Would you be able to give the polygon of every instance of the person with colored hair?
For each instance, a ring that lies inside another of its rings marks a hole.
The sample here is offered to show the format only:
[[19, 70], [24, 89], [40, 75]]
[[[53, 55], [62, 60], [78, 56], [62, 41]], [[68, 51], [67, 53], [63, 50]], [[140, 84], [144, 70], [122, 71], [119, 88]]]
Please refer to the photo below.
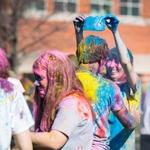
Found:
[[[124, 102], [129, 112], [134, 116], [135, 116], [136, 121], [139, 122], [140, 118], [139, 106], [140, 102], [141, 88], [141, 84], [139, 79], [130, 60], [131, 56], [131, 52], [127, 49], [121, 38], [117, 29], [119, 21], [114, 17], [109, 17], [105, 18], [107, 27], [113, 32], [114, 38], [116, 43], [116, 47], [115, 50], [111, 50], [109, 50], [107, 43], [105, 40], [97, 36], [91, 35], [87, 37], [84, 40], [83, 35], [83, 27], [85, 18], [81, 16], [75, 18], [74, 23], [77, 45], [77, 49], [76, 53], [79, 61], [83, 63], [88, 63], [95, 66], [95, 62], [96, 63], [96, 67], [94, 67], [94, 73], [95, 71], [97, 75], [100, 74], [104, 74], [105, 71], [105, 77], [112, 80], [115, 83], [120, 87], [121, 93], [122, 93]], [[109, 114], [110, 138], [110, 149], [114, 150], [127, 149], [132, 149], [131, 150], [135, 149], [135, 131], [131, 130], [126, 130], [123, 125], [120, 122], [114, 113]], [[80, 57], [85, 60], [80, 61]], [[101, 137], [100, 131], [98, 136]], [[93, 69], [90, 68], [91, 72]], [[115, 51], [115, 55], [114, 56], [114, 51]], [[101, 128], [100, 126], [97, 128]]]
[[35, 123], [35, 132], [31, 132], [32, 142], [40, 146], [54, 149], [71, 150], [80, 150], [78, 149], [90, 150], [93, 138], [93, 119], [92, 110], [90, 105], [90, 101], [84, 96], [81, 83], [78, 79], [75, 74], [75, 69], [72, 63], [68, 57], [60, 51], [54, 50], [49, 50], [40, 55], [35, 61], [33, 65], [33, 71], [35, 78], [36, 88], [34, 97], [35, 99], [34, 109]]
[[8, 73], [10, 65], [7, 58], [6, 54], [3, 49], [0, 48], [0, 149], [3, 150], [9, 150], [10, 148], [11, 140], [12, 136], [14, 137], [16, 141], [19, 148], [19, 149], [24, 150], [31, 150], [33, 149], [30, 135], [29, 128], [33, 126], [34, 122], [31, 114], [25, 100], [21, 91], [16, 89], [14, 85], [10, 82], [7, 80], [8, 76]]

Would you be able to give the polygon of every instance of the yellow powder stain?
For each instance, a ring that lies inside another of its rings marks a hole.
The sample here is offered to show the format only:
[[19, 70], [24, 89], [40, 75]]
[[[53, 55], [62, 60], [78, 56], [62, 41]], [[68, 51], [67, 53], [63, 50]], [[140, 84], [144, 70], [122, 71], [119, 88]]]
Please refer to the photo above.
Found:
[[84, 91], [85, 95], [89, 98], [94, 102], [96, 102], [97, 98], [96, 100], [96, 91], [98, 88], [99, 84], [97, 79], [95, 78], [97, 77], [92, 76], [92, 74], [90, 72], [86, 71], [78, 71], [77, 70], [76, 75], [82, 84]]

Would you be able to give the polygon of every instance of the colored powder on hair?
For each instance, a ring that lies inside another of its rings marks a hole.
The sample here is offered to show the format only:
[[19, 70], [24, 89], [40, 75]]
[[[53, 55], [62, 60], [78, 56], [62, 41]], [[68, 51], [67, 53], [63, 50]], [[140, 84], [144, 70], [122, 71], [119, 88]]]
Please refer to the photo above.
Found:
[[90, 35], [85, 38], [85, 39], [80, 42], [77, 53], [78, 61], [81, 63], [86, 63], [84, 64], [91, 62], [96, 62], [102, 58], [103, 58], [108, 49], [108, 46], [105, 40], [97, 36], [91, 35]]
[[9, 64], [6, 54], [2, 48], [0, 48], [0, 69], [5, 69], [9, 67]]
[[[45, 52], [38, 57], [35, 61], [33, 65], [33, 72], [35, 76], [36, 77], [40, 79], [44, 78], [45, 84], [42, 88], [43, 88], [42, 95], [38, 90], [38, 88], [37, 88], [34, 99], [35, 99], [34, 109], [35, 123], [35, 130], [38, 131], [49, 131], [50, 128], [55, 117], [55, 115], [57, 107], [64, 96], [69, 93], [73, 90], [75, 89], [82, 90], [79, 83], [76, 79], [75, 76], [75, 69], [69, 58], [63, 53], [59, 51], [54, 50], [50, 50], [50, 51]], [[41, 107], [41, 105], [44, 109], [43, 113]]]
[[[91, 46], [87, 47], [84, 42], [85, 41], [82, 41], [79, 46], [78, 59], [80, 63], [83, 63], [83, 60], [88, 60], [89, 56], [89, 53], [93, 52], [91, 51], [91, 49], [92, 51]], [[87, 49], [88, 49], [88, 50], [87, 51]]]
[[3, 78], [7, 78], [9, 73], [8, 74], [8, 70], [10, 66], [9, 62], [7, 58], [7, 56], [3, 49], [1, 47], [0, 50], [0, 77]]
[[99, 38], [101, 37], [91, 35], [89, 36], [85, 39], [85, 43], [87, 46], [92, 44], [90, 43], [92, 43], [97, 46], [98, 46], [104, 43], [104, 39]]

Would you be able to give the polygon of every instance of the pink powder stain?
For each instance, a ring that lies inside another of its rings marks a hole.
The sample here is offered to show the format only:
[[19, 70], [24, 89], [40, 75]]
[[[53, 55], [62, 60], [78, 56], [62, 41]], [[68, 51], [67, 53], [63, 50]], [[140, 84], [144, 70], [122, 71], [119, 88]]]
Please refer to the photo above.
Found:
[[107, 66], [112, 68], [115, 67], [119, 68], [120, 66], [120, 64], [117, 64], [115, 61], [115, 59], [112, 60], [107, 62]]
[[85, 102], [81, 101], [82, 102], [79, 101], [77, 105], [79, 113], [83, 116], [81, 117], [84, 117], [87, 121], [90, 117], [90, 112], [89, 107]]
[[1, 47], [0, 50], [0, 69], [5, 69], [10, 66], [9, 65], [9, 64], [6, 53], [4, 51]]

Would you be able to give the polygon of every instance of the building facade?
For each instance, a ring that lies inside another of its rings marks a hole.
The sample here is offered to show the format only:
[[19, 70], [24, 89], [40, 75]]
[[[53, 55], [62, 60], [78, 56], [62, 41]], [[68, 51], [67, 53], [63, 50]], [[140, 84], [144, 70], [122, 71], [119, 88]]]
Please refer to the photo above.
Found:
[[[120, 21], [119, 29], [122, 37], [128, 48], [132, 50], [134, 54], [135, 58], [136, 64], [135, 68], [139, 74], [150, 74], [149, 64], [150, 65], [149, 57], [150, 59], [150, 8], [150, 0], [31, 0], [27, 7], [25, 15], [26, 19], [20, 21], [19, 38], [19, 46], [21, 50], [23, 46], [24, 52], [35, 51], [46, 49], [58, 49], [69, 53], [73, 53], [76, 51], [76, 47], [74, 30], [72, 20], [77, 16], [81, 14], [86, 16], [93, 15], [103, 15], [107, 13], [111, 13], [117, 15]], [[114, 46], [113, 38], [109, 30], [106, 30], [102, 32], [85, 32], [84, 35], [93, 34], [99, 35], [106, 39], [108, 43], [110, 48]], [[145, 67], [141, 64], [146, 60]]]

